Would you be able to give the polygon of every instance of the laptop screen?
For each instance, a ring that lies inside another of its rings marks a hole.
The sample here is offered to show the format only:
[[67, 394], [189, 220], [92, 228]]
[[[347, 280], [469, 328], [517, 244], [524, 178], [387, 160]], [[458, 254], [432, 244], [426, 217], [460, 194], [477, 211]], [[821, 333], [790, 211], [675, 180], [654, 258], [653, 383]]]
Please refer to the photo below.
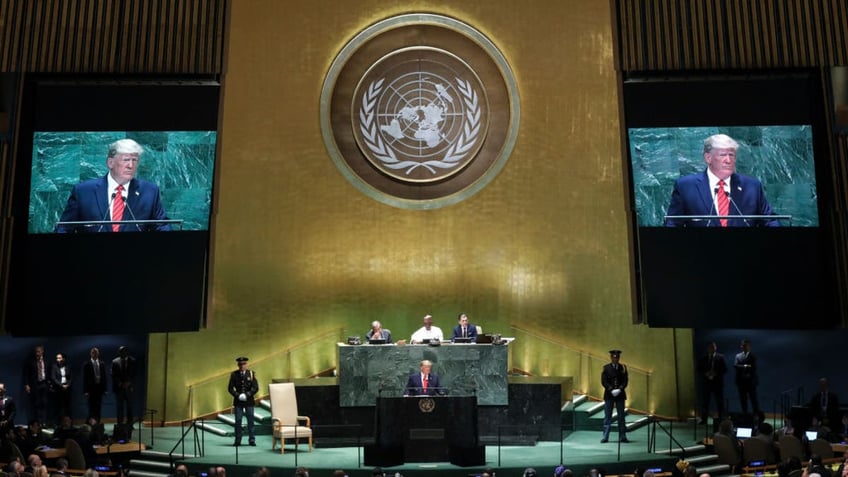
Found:
[[809, 431], [809, 430], [805, 432], [805, 433], [807, 440], [811, 441], [816, 440], [818, 436], [818, 432], [816, 431]]
[[741, 427], [736, 429], [736, 437], [740, 439], [746, 438], [750, 438], [752, 435], [752, 428], [741, 428]]
[[456, 343], [469, 343], [471, 342], [471, 338], [465, 337], [457, 337], [452, 340]]
[[367, 342], [369, 342], [369, 344], [376, 345], [386, 344], [386, 340], [384, 339], [371, 339]]

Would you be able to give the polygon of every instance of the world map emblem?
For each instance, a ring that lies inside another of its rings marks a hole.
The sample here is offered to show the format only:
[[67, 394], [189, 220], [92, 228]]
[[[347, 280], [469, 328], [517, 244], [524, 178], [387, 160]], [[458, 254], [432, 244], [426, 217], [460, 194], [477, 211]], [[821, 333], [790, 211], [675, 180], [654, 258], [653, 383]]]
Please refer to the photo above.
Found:
[[[439, 181], [460, 171], [476, 156], [485, 139], [488, 123], [488, 106], [485, 91], [473, 71], [459, 59], [447, 52], [430, 48], [410, 48], [390, 55], [375, 65], [358, 86], [354, 98], [359, 98], [359, 108], [353, 108], [356, 139], [362, 152], [375, 167], [384, 173], [399, 180], [417, 182]], [[388, 68], [382, 68], [384, 63], [388, 63]]]
[[466, 23], [445, 16], [421, 13], [398, 15], [369, 26], [354, 36], [341, 50], [327, 73], [321, 93], [321, 132], [330, 157], [344, 178], [369, 197], [392, 206], [413, 209], [433, 209], [457, 203], [476, 194], [496, 177], [509, 159], [517, 136], [520, 112], [516, 81], [506, 59], [491, 40]]

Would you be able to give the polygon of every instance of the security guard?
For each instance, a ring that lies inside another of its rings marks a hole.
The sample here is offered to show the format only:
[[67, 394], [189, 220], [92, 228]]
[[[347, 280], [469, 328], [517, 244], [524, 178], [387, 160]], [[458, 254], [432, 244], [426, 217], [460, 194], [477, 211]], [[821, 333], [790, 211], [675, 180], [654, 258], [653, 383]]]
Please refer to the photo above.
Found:
[[629, 442], [626, 435], [626, 429], [624, 407], [626, 396], [625, 388], [628, 386], [628, 374], [626, 366], [618, 362], [621, 354], [621, 350], [609, 350], [611, 362], [605, 365], [602, 372], [601, 380], [604, 391], [604, 412], [603, 435], [601, 443], [608, 442], [610, 430], [612, 422], [612, 416], [613, 406], [617, 411], [618, 415], [617, 417], [619, 428], [619, 440], [624, 443]]
[[247, 369], [248, 357], [237, 357], [238, 369], [231, 373], [228, 387], [228, 391], [233, 397], [233, 404], [235, 415], [235, 439], [234, 446], [240, 446], [242, 437], [242, 422], [243, 416], [247, 415], [247, 423], [249, 443], [250, 446], [255, 446], [254, 417], [254, 410], [255, 402], [254, 397], [258, 391], [258, 384], [254, 372]]

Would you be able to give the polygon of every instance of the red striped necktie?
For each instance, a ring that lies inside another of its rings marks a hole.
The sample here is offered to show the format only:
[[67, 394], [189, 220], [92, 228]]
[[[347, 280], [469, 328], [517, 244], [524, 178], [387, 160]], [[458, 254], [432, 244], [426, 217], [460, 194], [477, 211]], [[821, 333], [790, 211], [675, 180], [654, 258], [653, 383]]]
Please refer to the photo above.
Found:
[[[729, 199], [724, 187], [725, 183], [722, 179], [718, 183], [718, 189], [716, 193], [718, 206], [718, 212], [719, 216], [727, 216], [729, 213]], [[721, 227], [727, 227], [728, 221], [727, 219], [720, 219]]]
[[[112, 207], [112, 221], [121, 221], [122, 219], [125, 207], [124, 200], [122, 193], [123, 189], [123, 185], [119, 185], [116, 189], [115, 196], [113, 200]], [[112, 227], [113, 232], [118, 232], [121, 224], [113, 224]]]

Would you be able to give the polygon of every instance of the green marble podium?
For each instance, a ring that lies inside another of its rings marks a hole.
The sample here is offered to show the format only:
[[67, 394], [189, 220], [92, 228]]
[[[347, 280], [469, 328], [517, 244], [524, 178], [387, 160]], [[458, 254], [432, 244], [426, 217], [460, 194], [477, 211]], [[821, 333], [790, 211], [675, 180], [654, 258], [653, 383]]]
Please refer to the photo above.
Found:
[[508, 345], [474, 344], [446, 344], [436, 347], [425, 345], [350, 345], [339, 343], [338, 348], [340, 407], [375, 406], [377, 395], [384, 397], [395, 397], [403, 395], [409, 375], [418, 371], [420, 361], [426, 359], [433, 362], [432, 371], [440, 377], [441, 384], [451, 396], [476, 396], [478, 405], [508, 405], [507, 369]]

